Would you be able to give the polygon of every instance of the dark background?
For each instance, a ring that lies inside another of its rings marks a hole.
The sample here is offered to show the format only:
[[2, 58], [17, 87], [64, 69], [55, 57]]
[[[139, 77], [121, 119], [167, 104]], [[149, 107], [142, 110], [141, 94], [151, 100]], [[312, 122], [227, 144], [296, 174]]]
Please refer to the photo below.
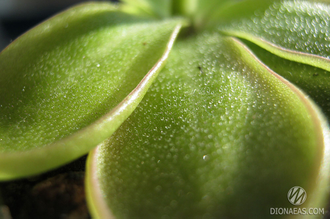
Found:
[[[6, 182], [0, 182], [0, 219], [41, 219], [45, 218], [50, 219], [89, 219], [90, 215], [86, 204], [84, 186], [84, 175], [86, 156], [84, 156], [79, 159], [67, 165], [40, 175], [28, 178]], [[0, 0], [0, 52], [11, 42], [28, 30], [46, 19], [71, 6], [88, 1], [86, 0]], [[118, 2], [118, 0], [109, 0], [107, 1]]]
[[[89, 1], [87, 0], [0, 0], [0, 51], [2, 51], [10, 42], [29, 29], [49, 17], [73, 5]], [[118, 2], [118, 0], [97, 0], [100, 1], [107, 1]]]

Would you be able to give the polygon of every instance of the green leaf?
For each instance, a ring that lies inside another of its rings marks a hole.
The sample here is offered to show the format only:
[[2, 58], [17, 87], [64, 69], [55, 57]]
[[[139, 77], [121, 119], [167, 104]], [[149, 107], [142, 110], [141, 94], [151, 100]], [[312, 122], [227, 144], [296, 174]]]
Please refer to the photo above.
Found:
[[[219, 25], [219, 30], [229, 35], [238, 37], [250, 41], [280, 57], [290, 60], [299, 62], [310, 65], [330, 71], [330, 31], [328, 27], [330, 22], [330, 4], [325, 2], [293, 1], [274, 1], [271, 5], [267, 0], [266, 3], [261, 3], [260, 9], [258, 4], [262, 0], [248, 0], [227, 9], [227, 13], [221, 15], [218, 19], [222, 21]], [[245, 8], [246, 12], [238, 16], [231, 15], [231, 13], [244, 10], [244, 6], [250, 4], [250, 7]]]
[[130, 114], [143, 97], [146, 91], [164, 64], [180, 26], [181, 20], [152, 21], [127, 14], [116, 9], [113, 5], [106, 3], [92, 3], [78, 6], [64, 12], [39, 25], [16, 40], [0, 54], [0, 180], [6, 180], [39, 173], [69, 162], [86, 153], [98, 144], [110, 136]]
[[323, 113], [326, 113], [328, 120], [330, 117], [330, 87], [329, 72], [319, 68], [304, 64], [287, 60], [279, 57], [259, 47], [254, 44], [244, 41], [244, 42], [265, 65], [291, 82], [307, 93], [322, 109]]
[[178, 41], [172, 51], [167, 64], [135, 111], [108, 140], [104, 142], [89, 155], [87, 166], [86, 191], [91, 212], [94, 218], [142, 218], [270, 218], [270, 207], [292, 207], [287, 198], [287, 192], [294, 186], [299, 185], [307, 191], [308, 199], [302, 207], [320, 207], [324, 205], [328, 180], [329, 162], [329, 132], [324, 119], [315, 105], [297, 88], [268, 68], [252, 54], [250, 50], [236, 39], [216, 34], [206, 34]]
[[124, 4], [125, 2], [127, 4], [122, 5], [125, 11], [136, 14], [152, 16], [153, 17], [164, 18], [169, 17], [171, 13], [172, 1], [173, 0], [123, 0]]
[[227, 7], [241, 0], [196, 0], [197, 3], [195, 3], [196, 7], [195, 12], [193, 17], [194, 21], [194, 24], [197, 29], [202, 29], [207, 23], [211, 22], [214, 17], [217, 17], [218, 13], [219, 13], [224, 9], [226, 10]]
[[198, 9], [199, 4], [199, 0], [175, 0], [173, 1], [172, 2], [172, 8], [173, 14], [178, 15], [183, 15], [186, 17], [190, 17], [195, 14], [197, 9]]
[[195, 29], [202, 29], [202, 27], [206, 24], [204, 23], [210, 22], [211, 18], [217, 16], [219, 9], [221, 12], [222, 8], [226, 8], [227, 5], [231, 5], [235, 2], [240, 0], [177, 0], [172, 2], [173, 6], [172, 5], [173, 14], [178, 15], [183, 15], [190, 18]]

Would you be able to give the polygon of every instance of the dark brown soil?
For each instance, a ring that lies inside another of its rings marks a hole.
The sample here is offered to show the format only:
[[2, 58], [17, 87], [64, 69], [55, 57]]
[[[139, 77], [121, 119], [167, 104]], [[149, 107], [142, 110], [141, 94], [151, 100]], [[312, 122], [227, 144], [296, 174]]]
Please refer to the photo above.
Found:
[[0, 203], [0, 219], [34, 219], [38, 218], [57, 219], [86, 219], [90, 218], [85, 199], [84, 182], [84, 173], [86, 157], [83, 157], [78, 160], [61, 168], [45, 174], [36, 177], [8, 182], [0, 183], [0, 187], [2, 194], [2, 203]]
[[[76, 161], [56, 170], [32, 178], [0, 183], [0, 192], [2, 192], [2, 201], [0, 196], [0, 219], [73, 219], [87, 219], [91, 218], [86, 205], [84, 186], [84, 179], [86, 156], [84, 156]], [[329, 203], [323, 219], [330, 219], [330, 201]]]

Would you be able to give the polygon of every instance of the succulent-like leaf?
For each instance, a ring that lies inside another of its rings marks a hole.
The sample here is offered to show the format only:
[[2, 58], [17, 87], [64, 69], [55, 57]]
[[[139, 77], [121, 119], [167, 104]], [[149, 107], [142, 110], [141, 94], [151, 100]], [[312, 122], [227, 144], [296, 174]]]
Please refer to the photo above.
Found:
[[[219, 29], [227, 34], [245, 39], [252, 42], [277, 55], [283, 58], [307, 64], [330, 71], [330, 30], [328, 27], [330, 23], [330, 5], [326, 2], [298, 1], [273, 1], [270, 5], [269, 1], [251, 0], [247, 0], [234, 5], [230, 7], [217, 18], [221, 21]], [[238, 13], [241, 11], [246, 11], [243, 13]], [[237, 15], [233, 15], [235, 11]]]
[[91, 3], [78, 6], [62, 13], [39, 25], [22, 36], [5, 49], [0, 55], [0, 181], [39, 173], [69, 162], [86, 153], [98, 144], [110, 136], [129, 115], [140, 101], [165, 61], [180, 26], [180, 20], [152, 21], [127, 14], [120, 11], [110, 4], [106, 3], [95, 4]]
[[215, 17], [223, 10], [221, 9], [225, 9], [240, 0], [194, 0], [196, 1], [195, 6], [195, 10], [193, 16], [192, 16], [194, 20], [194, 24], [197, 29], [204, 27], [206, 23], [210, 22]]
[[245, 41], [244, 43], [249, 46], [262, 62], [277, 73], [296, 85], [304, 91], [321, 107], [323, 112], [326, 114], [328, 119], [330, 118], [330, 87], [329, 72], [325, 70], [308, 65], [292, 61], [287, 60], [279, 57], [261, 48], [252, 43]]
[[181, 40], [175, 44], [167, 65], [150, 88], [145, 97], [134, 112], [108, 140], [104, 142], [89, 155], [87, 167], [87, 193], [90, 209], [94, 218], [270, 218], [270, 207], [290, 207], [287, 197], [287, 193], [291, 187], [299, 185], [307, 191], [308, 197], [304, 206], [321, 207], [326, 195], [329, 166], [329, 148], [328, 129], [324, 119], [315, 105], [297, 88], [268, 68], [260, 61], [238, 40], [218, 34], [204, 34], [197, 37]]
[[240, 0], [177, 0], [172, 2], [172, 8], [173, 14], [189, 17], [192, 21], [192, 23], [195, 29], [201, 29], [205, 24], [216, 17], [217, 20], [219, 10], [221, 13], [222, 9], [222, 8], [226, 8]]
[[169, 17], [171, 13], [172, 5], [172, 0], [124, 0], [122, 1], [127, 4], [121, 5], [123, 6], [125, 11], [127, 11], [131, 13], [143, 15], [148, 15], [153, 17], [164, 18]]

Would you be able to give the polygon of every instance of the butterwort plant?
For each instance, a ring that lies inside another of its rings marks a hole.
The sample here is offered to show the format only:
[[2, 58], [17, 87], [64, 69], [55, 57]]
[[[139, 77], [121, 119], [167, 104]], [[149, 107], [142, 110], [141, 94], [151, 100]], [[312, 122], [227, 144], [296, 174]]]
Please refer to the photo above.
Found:
[[[61, 166], [89, 152], [86, 174], [86, 190], [88, 205], [94, 218], [270, 218], [280, 209], [296, 209], [290, 214], [276, 215], [280, 217], [322, 217], [322, 215], [304, 215], [308, 209], [324, 208], [328, 197], [329, 173], [329, 133], [327, 120], [330, 116], [330, 1], [212, 0], [126, 0], [116, 5], [109, 3], [90, 3], [78, 5], [55, 16], [35, 27], [11, 43], [0, 55], [0, 180], [9, 180], [36, 175]], [[304, 197], [292, 192], [298, 186], [305, 190]]]

